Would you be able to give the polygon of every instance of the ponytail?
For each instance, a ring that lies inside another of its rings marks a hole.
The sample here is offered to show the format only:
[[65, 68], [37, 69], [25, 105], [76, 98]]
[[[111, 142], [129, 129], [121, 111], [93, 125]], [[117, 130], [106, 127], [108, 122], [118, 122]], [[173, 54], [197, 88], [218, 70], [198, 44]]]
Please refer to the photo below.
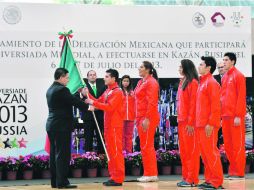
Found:
[[155, 80], [156, 79], [158, 82], [158, 77], [156, 69], [154, 68], [151, 62], [147, 61], [143, 61], [144, 67], [149, 70], [149, 74], [151, 74]]

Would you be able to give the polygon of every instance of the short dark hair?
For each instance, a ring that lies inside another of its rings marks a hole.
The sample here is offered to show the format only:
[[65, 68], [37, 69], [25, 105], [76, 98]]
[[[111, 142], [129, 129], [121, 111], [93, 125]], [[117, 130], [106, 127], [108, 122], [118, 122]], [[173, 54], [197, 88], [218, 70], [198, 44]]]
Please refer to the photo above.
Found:
[[119, 78], [119, 74], [117, 70], [113, 69], [109, 69], [105, 72], [108, 73], [109, 73], [112, 78], [114, 77], [116, 82], [117, 82]]
[[202, 60], [205, 62], [206, 66], [210, 66], [211, 67], [210, 72], [212, 75], [213, 73], [216, 69], [216, 63], [217, 65], [215, 58], [211, 56], [206, 56], [208, 57], [202, 56], [201, 59]]
[[57, 80], [61, 78], [59, 77], [65, 77], [67, 73], [69, 73], [67, 69], [63, 68], [57, 68], [55, 71], [54, 75], [54, 79]]
[[228, 58], [232, 61], [234, 61], [234, 65], [235, 65], [237, 60], [236, 55], [236, 54], [232, 52], [228, 52], [224, 54], [224, 58], [225, 56], [230, 57]]

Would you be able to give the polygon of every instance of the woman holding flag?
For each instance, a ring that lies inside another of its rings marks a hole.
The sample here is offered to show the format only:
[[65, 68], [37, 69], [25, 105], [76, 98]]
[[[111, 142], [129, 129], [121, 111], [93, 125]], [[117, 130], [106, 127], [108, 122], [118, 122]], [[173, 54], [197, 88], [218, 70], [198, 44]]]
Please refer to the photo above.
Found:
[[140, 140], [140, 145], [142, 156], [144, 171], [144, 175], [140, 178], [136, 179], [140, 182], [149, 182], [158, 181], [157, 161], [154, 146], [154, 137], [156, 130], [157, 126], [159, 123], [160, 118], [158, 110], [159, 91], [159, 87], [157, 73], [152, 64], [148, 61], [144, 61], [141, 65], [139, 69], [139, 76], [143, 78], [139, 80], [139, 81], [134, 91], [135, 95], [136, 118], [135, 118], [139, 136]]
[[196, 102], [196, 95], [198, 87], [198, 80], [199, 80], [197, 71], [192, 61], [187, 59], [183, 59], [179, 68], [179, 72], [182, 77], [178, 89], [178, 98], [177, 96], [178, 102], [177, 108], [178, 118], [178, 130], [179, 138], [180, 154], [182, 165], [182, 172], [183, 180], [176, 185], [179, 187], [189, 187], [196, 186], [199, 182], [198, 178], [199, 172], [199, 161], [200, 157], [199, 152], [197, 147], [198, 147], [195, 134], [195, 124]]

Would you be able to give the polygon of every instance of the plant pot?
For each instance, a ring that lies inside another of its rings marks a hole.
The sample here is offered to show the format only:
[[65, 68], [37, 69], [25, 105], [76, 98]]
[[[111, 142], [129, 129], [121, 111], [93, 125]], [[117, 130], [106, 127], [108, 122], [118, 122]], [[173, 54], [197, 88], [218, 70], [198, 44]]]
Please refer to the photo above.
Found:
[[97, 168], [88, 168], [87, 171], [87, 177], [92, 178], [98, 177], [97, 176]]
[[174, 168], [174, 174], [179, 175], [183, 174], [182, 173], [182, 166], [180, 165], [175, 165]]
[[42, 176], [41, 174], [42, 179], [50, 179], [51, 178], [51, 174], [49, 170], [43, 170], [42, 172]]
[[7, 171], [6, 175], [6, 179], [9, 180], [16, 180], [17, 178], [17, 171]]
[[72, 174], [73, 178], [81, 178], [82, 176], [82, 169], [72, 169]]
[[23, 172], [23, 179], [25, 180], [29, 180], [33, 179], [33, 170], [26, 170], [24, 171]]
[[140, 176], [140, 167], [135, 167], [131, 169], [131, 175], [134, 176]]
[[250, 163], [246, 163], [245, 169], [245, 173], [250, 173], [251, 169], [251, 164]]
[[109, 177], [109, 172], [107, 168], [101, 168], [101, 177]]
[[172, 171], [172, 167], [170, 166], [162, 166], [161, 169], [161, 174], [164, 175], [170, 175]]

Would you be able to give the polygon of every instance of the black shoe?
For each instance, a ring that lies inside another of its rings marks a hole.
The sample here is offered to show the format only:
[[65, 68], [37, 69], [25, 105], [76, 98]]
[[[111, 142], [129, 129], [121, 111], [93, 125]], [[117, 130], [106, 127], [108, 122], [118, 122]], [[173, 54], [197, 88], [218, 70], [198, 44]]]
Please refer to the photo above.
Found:
[[205, 182], [196, 186], [200, 189], [201, 189], [205, 188], [207, 185], [211, 185], [209, 183]]
[[54, 185], [51, 185], [51, 188], [58, 188]]
[[72, 189], [77, 188], [77, 185], [73, 185], [69, 184], [65, 186], [58, 186], [58, 189]]
[[182, 182], [177, 183], [177, 187], [194, 187], [194, 184], [189, 183], [185, 181], [180, 181]]
[[217, 190], [221, 189], [225, 189], [221, 186], [217, 187], [219, 188], [214, 187], [212, 184], [208, 184], [206, 185], [201, 189], [208, 190], [219, 189]]
[[112, 180], [107, 180], [109, 181], [103, 182], [104, 187], [105, 186], [122, 186], [122, 183], [117, 183]]

